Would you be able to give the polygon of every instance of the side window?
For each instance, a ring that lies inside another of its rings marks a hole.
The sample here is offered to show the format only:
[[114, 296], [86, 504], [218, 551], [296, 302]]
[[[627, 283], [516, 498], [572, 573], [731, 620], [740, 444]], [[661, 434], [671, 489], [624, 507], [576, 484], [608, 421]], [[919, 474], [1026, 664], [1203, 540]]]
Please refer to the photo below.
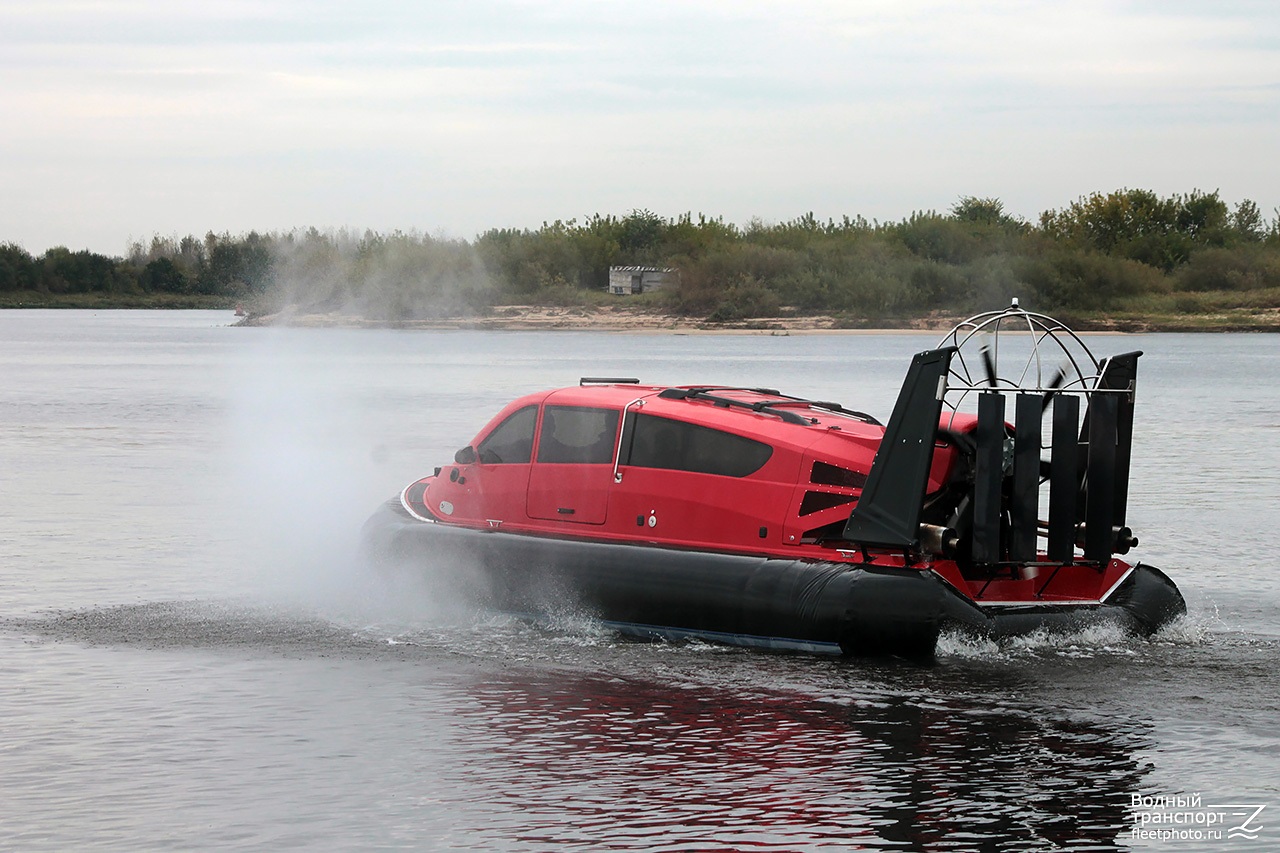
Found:
[[537, 406], [527, 406], [512, 414], [490, 433], [480, 444], [477, 449], [479, 459], [482, 463], [493, 464], [506, 464], [529, 463], [531, 458], [537, 410]]
[[566, 406], [545, 406], [536, 461], [543, 463], [607, 464], [612, 462], [619, 414], [617, 410]]
[[624, 465], [687, 471], [735, 477], [745, 477], [760, 469], [772, 455], [773, 449], [770, 445], [747, 438], [707, 427], [640, 413], [628, 415], [626, 431], [630, 446], [623, 449]]

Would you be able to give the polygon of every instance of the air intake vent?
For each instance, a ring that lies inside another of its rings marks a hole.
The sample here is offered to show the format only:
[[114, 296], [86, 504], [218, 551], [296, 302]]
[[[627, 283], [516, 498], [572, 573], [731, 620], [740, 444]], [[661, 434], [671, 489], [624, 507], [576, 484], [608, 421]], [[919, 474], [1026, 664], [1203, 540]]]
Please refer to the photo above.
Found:
[[811, 482], [815, 484], [860, 489], [864, 487], [867, 478], [865, 474], [820, 461], [814, 461], [811, 476]]
[[824, 510], [856, 502], [856, 496], [823, 492], [807, 491], [799, 509], [799, 516], [806, 516]]

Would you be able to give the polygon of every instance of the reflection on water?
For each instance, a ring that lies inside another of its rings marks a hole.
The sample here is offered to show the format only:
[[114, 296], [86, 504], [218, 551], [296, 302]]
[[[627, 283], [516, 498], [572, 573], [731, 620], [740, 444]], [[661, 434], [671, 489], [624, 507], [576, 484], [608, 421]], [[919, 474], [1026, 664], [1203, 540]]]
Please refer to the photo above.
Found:
[[1034, 678], [1019, 667], [1001, 666], [1000, 654], [926, 668], [897, 662], [853, 662], [767, 654], [700, 645], [641, 644], [619, 638], [580, 619], [556, 627], [507, 621], [403, 630], [341, 624], [314, 613], [277, 611], [238, 603], [187, 601], [72, 611], [13, 621], [7, 627], [51, 641], [218, 655], [255, 661], [263, 656], [335, 660], [371, 672], [406, 663], [427, 674], [446, 662], [463, 663], [462, 678], [446, 677], [395, 716], [399, 731], [421, 719], [423, 737], [432, 738], [431, 719], [448, 718], [452, 746], [431, 770], [443, 780], [445, 816], [453, 796], [486, 803], [486, 820], [465, 826], [468, 843], [500, 849], [825, 849], [1032, 850], [1084, 844], [1108, 850], [1129, 825], [1129, 793], [1142, 790], [1147, 767], [1136, 756], [1150, 746], [1151, 724], [1043, 706], [1018, 698], [1036, 690]]
[[[783, 694], [742, 695], [730, 689], [682, 688], [627, 678], [515, 676], [477, 685], [460, 717], [500, 774], [496, 788], [525, 819], [514, 838], [550, 848], [607, 839], [610, 847], [630, 849], [690, 849], [690, 845], [722, 845], [724, 849], [866, 848], [871, 849], [1051, 849], [1069, 842], [1108, 846], [1125, 827], [1127, 792], [1139, 790], [1142, 771], [1133, 754], [1147, 742], [1142, 725], [1072, 722], [1040, 709], [985, 705], [938, 697], [865, 692], [852, 702], [812, 701], [807, 697]], [[500, 782], [523, 776], [521, 783], [508, 788]]]

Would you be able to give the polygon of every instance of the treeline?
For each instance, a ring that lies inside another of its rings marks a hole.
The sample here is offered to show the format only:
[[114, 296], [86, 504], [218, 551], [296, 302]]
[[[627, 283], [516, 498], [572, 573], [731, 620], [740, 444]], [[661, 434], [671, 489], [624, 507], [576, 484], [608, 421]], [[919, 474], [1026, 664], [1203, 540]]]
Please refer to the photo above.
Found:
[[386, 321], [483, 314], [496, 305], [518, 303], [571, 305], [603, 302], [610, 265], [655, 265], [679, 270], [679, 286], [641, 300], [672, 311], [723, 322], [773, 315], [783, 310], [840, 315], [853, 323], [941, 311], [961, 313], [1002, 304], [1013, 294], [1039, 309], [1080, 316], [1109, 311], [1194, 314], [1235, 308], [1280, 309], [1280, 214], [1268, 219], [1250, 199], [1231, 206], [1214, 191], [1162, 197], [1147, 190], [1124, 190], [1090, 195], [1029, 222], [1006, 213], [999, 199], [964, 197], [946, 212], [918, 212], [898, 222], [877, 222], [858, 217], [821, 221], [811, 214], [781, 223], [753, 221], [741, 226], [700, 215], [665, 219], [647, 211], [549, 223], [535, 229], [492, 229], [467, 242], [408, 233], [299, 230], [284, 233], [161, 237], [133, 244], [123, 259], [57, 247], [35, 258], [14, 244], [0, 246], [0, 298], [25, 294], [35, 303], [61, 295], [95, 293], [122, 300], [132, 297], [199, 298], [246, 302], [257, 313], [343, 311]]

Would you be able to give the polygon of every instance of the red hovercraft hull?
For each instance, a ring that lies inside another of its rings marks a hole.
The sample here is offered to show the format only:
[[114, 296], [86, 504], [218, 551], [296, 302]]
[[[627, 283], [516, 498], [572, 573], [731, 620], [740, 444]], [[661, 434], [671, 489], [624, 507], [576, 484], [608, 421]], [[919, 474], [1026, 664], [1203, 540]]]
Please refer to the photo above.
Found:
[[[1077, 397], [1070, 381], [1017, 389], [1015, 424], [1005, 422], [995, 375], [980, 383], [952, 365], [959, 348], [946, 346], [916, 355], [888, 425], [833, 404], [790, 398], [767, 389], [643, 386], [632, 380], [586, 380], [575, 388], [529, 395], [508, 405], [449, 466], [410, 485], [369, 519], [364, 536], [374, 559], [450, 577], [479, 605], [531, 617], [575, 609], [629, 634], [816, 652], [929, 656], [943, 630], [995, 637], [1110, 623], [1137, 634], [1150, 634], [1186, 610], [1177, 588], [1161, 570], [1116, 558], [1136, 542], [1124, 521], [1137, 353], [1108, 360], [1080, 379]], [[976, 416], [943, 408], [955, 388], [979, 396]], [[1053, 440], [1042, 441], [1039, 418], [1053, 407]], [[1015, 309], [991, 315], [1003, 323], [1040, 317]], [[1082, 397], [1088, 406], [1082, 424], [1074, 413]], [[1037, 509], [1048, 503], [1049, 521], [1039, 521]]]

